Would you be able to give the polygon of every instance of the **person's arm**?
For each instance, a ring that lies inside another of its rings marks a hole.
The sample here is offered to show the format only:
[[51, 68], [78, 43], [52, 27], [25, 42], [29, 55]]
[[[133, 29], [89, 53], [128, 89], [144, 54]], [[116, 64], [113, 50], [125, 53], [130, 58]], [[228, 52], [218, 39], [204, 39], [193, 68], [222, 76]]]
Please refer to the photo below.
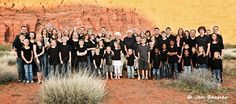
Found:
[[210, 51], [210, 43], [208, 43], [207, 46], [207, 51], [206, 55], [208, 56]]
[[184, 59], [182, 59], [182, 68], [184, 68]]
[[42, 51], [39, 55], [38, 53], [38, 57], [44, 54], [45, 50], [44, 46], [43, 48], [42, 46]]
[[150, 63], [150, 50], [148, 53], [148, 63]]
[[192, 69], [193, 67], [192, 58], [191, 60], [190, 58], [190, 62]]
[[31, 51], [31, 57], [30, 64], [33, 60], [33, 51]]
[[101, 58], [100, 68], [102, 68], [103, 63], [103, 59]]
[[71, 63], [71, 51], [69, 51], [69, 61], [67, 62]]
[[60, 63], [63, 64], [61, 53], [60, 51], [59, 54]]
[[24, 52], [22, 51], [21, 50], [21, 55], [23, 60], [27, 63], [29, 62], [26, 60], [24, 56]]
[[94, 59], [93, 62], [95, 69], [97, 69], [96, 63]]

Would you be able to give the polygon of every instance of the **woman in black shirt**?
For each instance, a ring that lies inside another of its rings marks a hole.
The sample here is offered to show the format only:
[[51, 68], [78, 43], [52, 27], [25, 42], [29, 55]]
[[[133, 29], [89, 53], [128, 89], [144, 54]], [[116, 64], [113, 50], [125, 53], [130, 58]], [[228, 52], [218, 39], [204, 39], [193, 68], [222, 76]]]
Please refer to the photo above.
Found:
[[72, 55], [71, 60], [72, 58], [71, 63], [71, 69], [72, 73], [74, 73], [77, 67], [77, 62], [78, 64], [77, 59], [77, 54], [78, 40], [79, 42], [78, 36], [78, 32], [74, 31], [72, 32], [72, 36], [69, 42], [71, 49], [71, 57]]

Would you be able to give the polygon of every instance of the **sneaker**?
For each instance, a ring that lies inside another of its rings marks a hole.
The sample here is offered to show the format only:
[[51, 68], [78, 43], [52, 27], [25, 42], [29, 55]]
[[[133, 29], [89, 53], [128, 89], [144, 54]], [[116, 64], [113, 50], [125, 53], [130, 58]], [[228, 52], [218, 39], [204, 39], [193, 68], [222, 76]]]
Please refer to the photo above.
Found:
[[30, 81], [26, 81], [26, 83], [30, 83]]
[[148, 80], [148, 77], [146, 77], [145, 80]]
[[24, 83], [26, 83], [26, 80], [21, 81]]
[[143, 81], [145, 78], [143, 75], [142, 77]]
[[140, 76], [138, 76], [138, 80], [140, 80]]
[[33, 79], [30, 83], [34, 83]]

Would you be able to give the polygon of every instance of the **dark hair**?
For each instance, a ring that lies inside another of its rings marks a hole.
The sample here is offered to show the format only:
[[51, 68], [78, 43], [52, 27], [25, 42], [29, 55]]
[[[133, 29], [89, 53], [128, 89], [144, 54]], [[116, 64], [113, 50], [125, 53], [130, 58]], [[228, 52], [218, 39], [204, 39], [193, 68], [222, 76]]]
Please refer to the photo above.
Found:
[[166, 32], [169, 28], [170, 31], [172, 29], [170, 27], [166, 27]]
[[145, 32], [145, 36], [147, 32], [151, 37], [151, 33], [150, 30], [146, 30]]
[[34, 38], [35, 40], [36, 36], [35, 32], [31, 31], [30, 33], [29, 31], [29, 36], [30, 38], [30, 34], [33, 33], [34, 35], [33, 40]]
[[[179, 28], [177, 34], [177, 35], [181, 35], [184, 36], [184, 29], [183, 28]], [[182, 31], [182, 34], [179, 34], [180, 31]]]
[[216, 33], [213, 33], [212, 33], [210, 38], [211, 38], [213, 42], [213, 38], [212, 38], [214, 34], [216, 35], [216, 42], [218, 42], [218, 37]]
[[167, 33], [165, 31], [161, 31], [161, 35], [163, 33]]
[[193, 31], [196, 33], [196, 30], [195, 29], [191, 29], [190, 32]]
[[157, 27], [153, 28], [156, 30], [156, 29], [159, 30], [161, 30]]
[[205, 31], [203, 32], [206, 32], [206, 30], [205, 26], [200, 26], [199, 28], [198, 26], [198, 31], [199, 33], [201, 29]]
[[41, 32], [41, 35], [43, 35], [43, 31], [46, 30], [46, 36], [48, 36], [48, 30], [45, 28], [43, 28]]

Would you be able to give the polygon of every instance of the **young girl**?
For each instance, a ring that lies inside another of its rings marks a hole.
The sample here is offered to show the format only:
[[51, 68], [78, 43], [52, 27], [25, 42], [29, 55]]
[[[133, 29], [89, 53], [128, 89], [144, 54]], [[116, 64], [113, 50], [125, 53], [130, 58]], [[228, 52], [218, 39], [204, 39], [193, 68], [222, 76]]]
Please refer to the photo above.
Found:
[[191, 56], [192, 64], [192, 68], [196, 68], [197, 66], [197, 57], [198, 55], [195, 47], [192, 47], [192, 51], [190, 52], [192, 52]]
[[184, 73], [189, 74], [191, 73], [192, 67], [192, 60], [189, 54], [189, 51], [188, 50], [184, 50], [184, 56], [183, 54], [182, 64], [184, 71]]
[[131, 79], [129, 78], [134, 78], [134, 63], [135, 57], [133, 53], [133, 50], [132, 49], [128, 49], [128, 51], [126, 57], [127, 61], [126, 59], [127, 64], [126, 62], [127, 66], [128, 78]]
[[57, 45], [56, 40], [51, 40], [51, 47], [48, 49], [49, 61], [50, 66], [49, 71], [49, 76], [56, 75], [60, 74], [59, 73], [59, 66], [60, 62], [59, 57], [59, 47]]
[[73, 74], [77, 68], [77, 62], [78, 64], [77, 59], [77, 54], [78, 40], [79, 42], [78, 36], [78, 32], [74, 31], [72, 32], [72, 36], [69, 42], [70, 43], [71, 51], [71, 57], [72, 55], [71, 59], [72, 57], [71, 64], [71, 70]]
[[121, 59], [122, 51], [121, 50], [118, 42], [114, 42], [114, 51], [113, 49], [114, 54], [113, 59], [113, 63], [114, 69], [115, 79], [120, 79], [120, 77], [122, 74], [122, 69], [121, 71], [122, 64]]
[[44, 55], [43, 53], [43, 58], [44, 62], [43, 60], [44, 64], [43, 62], [44, 67], [42, 71], [45, 78], [48, 78], [48, 68], [49, 70], [48, 61], [48, 55], [47, 50], [50, 46], [50, 44], [48, 34], [49, 34], [46, 28], [43, 28], [41, 32], [41, 34], [43, 38], [43, 43], [45, 50]]
[[214, 52], [214, 56], [212, 64], [212, 67], [213, 73], [215, 77], [219, 84], [221, 82], [221, 78], [220, 74], [222, 69], [222, 60], [220, 59], [222, 59], [220, 55], [220, 52], [216, 52], [218, 51]]
[[104, 43], [101, 39], [98, 43], [97, 47], [100, 49], [100, 54], [103, 56], [105, 52], [105, 48], [106, 49], [104, 45]]
[[64, 36], [62, 38], [63, 42], [59, 49], [59, 55], [60, 63], [62, 64], [62, 68], [60, 72], [62, 73], [62, 76], [64, 76], [69, 73], [70, 73], [71, 69], [70, 71], [71, 56], [71, 51], [70, 47], [67, 43], [67, 40], [68, 38]]
[[168, 57], [167, 54], [168, 53], [166, 44], [163, 44], [162, 47], [161, 54], [162, 58], [161, 62], [162, 60], [161, 70], [162, 76], [165, 77], [170, 76], [170, 71], [169, 70], [167, 58]]
[[112, 63], [113, 51], [112, 53], [111, 48], [109, 45], [106, 49], [105, 53], [103, 59], [104, 57], [104, 73], [106, 73], [106, 78], [107, 80], [109, 75], [108, 75], [110, 72], [110, 76], [113, 81], [113, 73], [112, 75], [113, 71], [113, 64], [112, 66], [113, 61]]
[[160, 79], [161, 77], [160, 67], [162, 63], [161, 61], [162, 59], [162, 55], [161, 57], [160, 50], [157, 48], [153, 49], [155, 50], [155, 54], [154, 52], [153, 56], [151, 56], [152, 62], [153, 71], [154, 79], [158, 79], [156, 78]]
[[199, 51], [198, 54], [197, 60], [198, 58], [197, 62], [199, 70], [206, 70], [207, 68], [207, 57], [204, 49], [203, 46], [200, 46], [198, 50]]
[[38, 84], [41, 84], [42, 82], [42, 71], [44, 67], [43, 62], [43, 56], [45, 49], [42, 42], [42, 38], [41, 34], [38, 34], [36, 37], [36, 42], [33, 46], [34, 56], [35, 54], [35, 59], [37, 67], [38, 71], [37, 69]]
[[29, 82], [33, 83], [33, 75], [32, 68], [33, 54], [31, 47], [29, 46], [29, 42], [30, 43], [28, 39], [25, 39], [24, 41], [24, 45], [21, 51], [21, 55], [24, 62], [25, 75], [26, 77], [27, 83], [31, 83]]
[[100, 76], [102, 76], [102, 67], [103, 63], [102, 65], [103, 62], [102, 57], [104, 57], [100, 54], [100, 50], [101, 49], [97, 48], [96, 47], [95, 52], [93, 56], [93, 64], [95, 68], [95, 73], [99, 75]]

